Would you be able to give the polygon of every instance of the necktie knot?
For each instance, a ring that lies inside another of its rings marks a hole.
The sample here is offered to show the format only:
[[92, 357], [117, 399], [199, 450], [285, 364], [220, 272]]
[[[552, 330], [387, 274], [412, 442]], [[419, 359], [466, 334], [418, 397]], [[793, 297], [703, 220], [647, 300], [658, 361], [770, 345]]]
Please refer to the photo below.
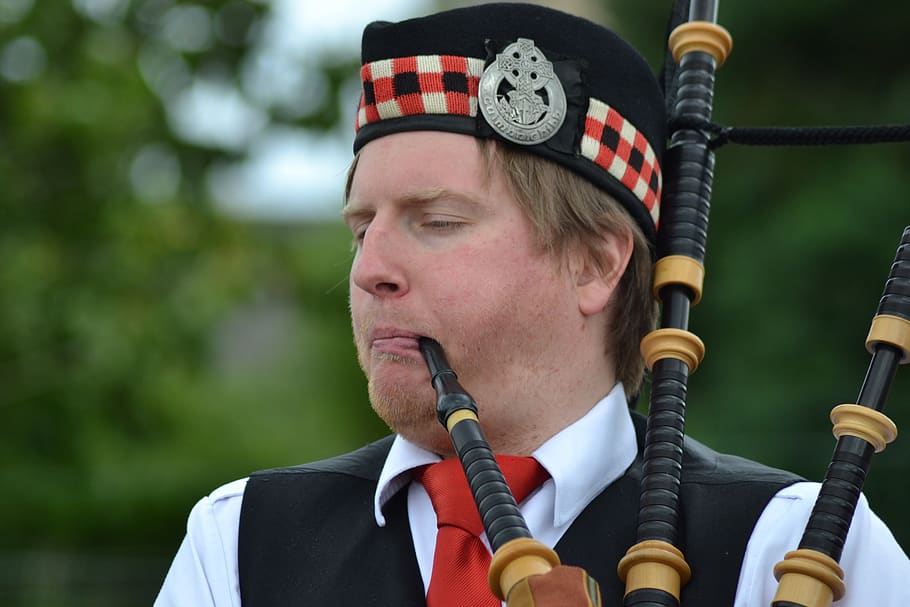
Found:
[[[458, 527], [478, 537], [484, 529], [460, 461], [456, 458], [451, 458], [420, 469], [415, 474], [416, 479], [423, 484], [432, 503], [437, 516], [437, 526], [441, 528], [448, 525]], [[497, 456], [496, 459], [517, 502], [521, 502], [542, 483], [549, 477], [546, 471], [534, 458], [510, 456]]]

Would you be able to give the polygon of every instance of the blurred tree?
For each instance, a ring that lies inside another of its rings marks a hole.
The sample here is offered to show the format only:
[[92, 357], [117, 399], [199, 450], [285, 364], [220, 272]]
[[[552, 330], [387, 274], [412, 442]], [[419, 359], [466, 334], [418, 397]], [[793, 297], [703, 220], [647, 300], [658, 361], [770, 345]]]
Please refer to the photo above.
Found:
[[[193, 130], [180, 112], [202, 85], [215, 82], [248, 119], [240, 128], [288, 121], [286, 106], [256, 103], [240, 79], [268, 17], [268, 7], [258, 2], [72, 1], [1, 0], [0, 5], [0, 202], [3, 220], [0, 226], [0, 414], [0, 482], [5, 488], [0, 504], [0, 602], [7, 604], [148, 604], [182, 535], [184, 520], [192, 503], [217, 485], [258, 469], [316, 458], [357, 446], [385, 431], [369, 412], [349, 333], [346, 280], [350, 239], [340, 222], [284, 225], [234, 221], [215, 212], [206, 188], [210, 166], [239, 158], [250, 132]], [[341, 69], [327, 66], [328, 95], [309, 114], [292, 116], [295, 125], [325, 130], [336, 122]]]

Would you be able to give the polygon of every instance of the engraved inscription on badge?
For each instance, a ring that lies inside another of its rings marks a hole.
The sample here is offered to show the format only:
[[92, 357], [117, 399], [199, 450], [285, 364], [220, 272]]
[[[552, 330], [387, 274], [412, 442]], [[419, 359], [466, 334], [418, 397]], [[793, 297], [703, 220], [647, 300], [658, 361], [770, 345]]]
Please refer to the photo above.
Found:
[[532, 145], [546, 141], [556, 133], [565, 119], [567, 103], [562, 85], [553, 70], [553, 65], [535, 45], [534, 40], [519, 38], [518, 41], [507, 46], [485, 70], [479, 84], [479, 103], [484, 117], [494, 130], [507, 140], [524, 145]]

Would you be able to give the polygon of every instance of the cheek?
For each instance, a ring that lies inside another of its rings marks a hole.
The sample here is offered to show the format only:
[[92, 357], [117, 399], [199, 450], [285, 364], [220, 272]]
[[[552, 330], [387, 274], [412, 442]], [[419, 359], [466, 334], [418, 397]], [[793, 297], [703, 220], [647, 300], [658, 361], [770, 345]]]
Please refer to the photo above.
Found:
[[348, 301], [349, 311], [354, 328], [356, 329], [358, 325], [358, 320], [359, 312], [362, 308], [362, 300], [363, 298], [362, 293], [353, 283], [353, 281], [349, 280], [349, 296]]
[[498, 256], [484, 256], [478, 265], [465, 266], [452, 273], [452, 278], [437, 301], [440, 310], [449, 310], [449, 321], [455, 324], [450, 328], [463, 334], [473, 333], [474, 340], [493, 342], [504, 340], [526, 339], [528, 333], [542, 333], [545, 329], [547, 319], [558, 313], [566, 303], [567, 287], [546, 260], [529, 260], [527, 254], [522, 258], [519, 252], [505, 252], [500, 250]]
[[368, 307], [366, 303], [367, 294], [350, 283], [349, 300], [349, 310], [354, 341], [362, 362], [365, 345], [365, 341], [364, 332], [369, 324], [368, 313]]

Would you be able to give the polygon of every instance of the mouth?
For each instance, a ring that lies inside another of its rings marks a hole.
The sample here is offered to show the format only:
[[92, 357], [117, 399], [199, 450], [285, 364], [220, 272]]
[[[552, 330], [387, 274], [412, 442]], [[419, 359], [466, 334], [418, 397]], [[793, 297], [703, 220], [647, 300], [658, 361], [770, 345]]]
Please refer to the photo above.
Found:
[[413, 332], [396, 328], [385, 328], [377, 327], [370, 333], [369, 340], [372, 356], [387, 357], [396, 356], [410, 358], [417, 357], [422, 359], [419, 348], [418, 341], [421, 336]]

